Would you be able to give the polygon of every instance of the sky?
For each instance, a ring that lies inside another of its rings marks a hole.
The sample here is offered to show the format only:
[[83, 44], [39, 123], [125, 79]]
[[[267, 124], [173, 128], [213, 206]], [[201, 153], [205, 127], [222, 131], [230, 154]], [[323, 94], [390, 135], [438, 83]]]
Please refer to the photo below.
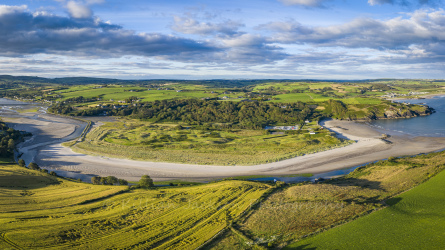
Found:
[[223, 1], [195, 0], [130, 0], [18, 0], [10, 1], [0, 0], [0, 74], [48, 77], [74, 77], [81, 76], [126, 79], [337, 79], [342, 80], [386, 78], [445, 79], [445, 0], [227, 0]]

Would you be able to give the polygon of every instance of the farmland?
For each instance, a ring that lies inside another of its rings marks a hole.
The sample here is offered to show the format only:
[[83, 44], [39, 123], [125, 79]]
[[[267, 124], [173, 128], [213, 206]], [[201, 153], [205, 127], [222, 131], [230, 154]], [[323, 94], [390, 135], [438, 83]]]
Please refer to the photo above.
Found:
[[0, 230], [0, 248], [66, 249], [79, 248], [97, 249], [102, 248], [176, 249], [194, 249], [212, 237], [241, 215], [259, 198], [271, 188], [266, 184], [238, 181], [227, 181], [195, 186], [173, 187], [150, 189], [131, 189], [121, 186], [108, 186], [79, 183], [12, 165], [0, 165], [0, 222], [2, 226]]
[[[427, 239], [433, 239], [430, 247], [439, 246], [443, 240], [439, 240], [444, 231], [443, 224], [443, 192], [444, 166], [445, 160], [443, 152], [433, 154], [382, 161], [359, 168], [345, 177], [314, 184], [298, 184], [274, 193], [262, 202], [260, 206], [241, 222], [234, 226], [252, 241], [264, 246], [284, 246], [291, 242], [296, 241], [307, 235], [327, 231], [315, 237], [300, 241], [292, 246], [298, 249], [311, 249], [315, 248], [328, 249], [337, 249], [366, 248], [375, 244], [373, 248], [380, 249], [390, 245], [392, 249], [404, 245], [408, 240], [414, 248], [421, 248]], [[239, 248], [246, 248], [247, 241], [229, 231], [225, 236], [213, 244], [212, 249], [228, 249], [234, 244]], [[350, 221], [361, 216], [363, 218], [330, 230], [331, 227]], [[394, 198], [394, 196], [420, 184], [422, 184], [408, 192]], [[370, 215], [365, 215], [375, 210], [380, 210]], [[394, 235], [407, 235], [407, 238], [399, 237]], [[439, 172], [438, 176], [428, 180]]]
[[[352, 142], [339, 139], [331, 135], [328, 130], [321, 129], [314, 123], [305, 125], [297, 134], [287, 134], [283, 132], [276, 134], [270, 134], [264, 130], [234, 129], [216, 130], [202, 130], [191, 127], [181, 128], [174, 124], [165, 124], [145, 122], [127, 119], [122, 119], [117, 122], [105, 124], [88, 134], [85, 141], [75, 145], [73, 149], [80, 152], [114, 157], [154, 161], [187, 163], [211, 165], [246, 165], [277, 161], [301, 155], [343, 146], [350, 144]], [[313, 135], [309, 134], [310, 131], [318, 131]]]

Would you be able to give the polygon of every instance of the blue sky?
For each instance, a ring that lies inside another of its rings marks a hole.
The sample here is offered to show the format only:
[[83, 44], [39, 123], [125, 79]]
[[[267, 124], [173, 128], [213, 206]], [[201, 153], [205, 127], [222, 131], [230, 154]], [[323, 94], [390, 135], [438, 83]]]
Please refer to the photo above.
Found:
[[445, 0], [288, 0], [198, 1], [84, 0], [56, 0], [6, 1], [0, 0], [0, 74], [40, 76], [45, 77], [88, 76], [127, 79], [293, 79], [358, 79], [393, 78], [445, 79]]

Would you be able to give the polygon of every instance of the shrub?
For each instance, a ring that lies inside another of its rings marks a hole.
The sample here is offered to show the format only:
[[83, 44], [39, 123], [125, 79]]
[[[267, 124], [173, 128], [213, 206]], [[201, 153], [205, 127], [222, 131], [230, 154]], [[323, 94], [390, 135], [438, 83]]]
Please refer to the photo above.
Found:
[[29, 168], [33, 170], [40, 170], [40, 168], [36, 163], [32, 162], [28, 165], [28, 169]]
[[21, 167], [26, 167], [26, 164], [24, 160], [23, 159], [19, 159], [18, 161], [18, 165]]
[[120, 185], [128, 185], [128, 181], [127, 181], [123, 179], [118, 179], [119, 186]]
[[140, 187], [145, 188], [153, 187], [154, 186], [153, 181], [148, 175], [143, 175], [139, 181], [139, 183], [138, 183]]
[[99, 185], [101, 184], [101, 179], [102, 178], [98, 177], [95, 176], [91, 178], [91, 180], [92, 184]]
[[106, 184], [111, 185], [117, 184], [118, 182], [118, 178], [117, 178], [114, 176], [109, 176], [107, 177], [106, 178]]

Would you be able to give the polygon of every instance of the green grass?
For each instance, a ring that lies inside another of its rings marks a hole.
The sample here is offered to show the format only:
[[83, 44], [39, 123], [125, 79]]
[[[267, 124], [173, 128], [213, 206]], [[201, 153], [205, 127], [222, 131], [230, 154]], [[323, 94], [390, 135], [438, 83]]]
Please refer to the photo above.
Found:
[[[324, 231], [379, 209], [383, 207], [382, 201], [390, 199], [388, 203], [399, 200], [390, 198], [422, 183], [441, 171], [445, 168], [445, 152], [426, 155], [397, 159], [391, 162], [387, 161], [382, 161], [359, 168], [345, 177], [314, 184], [298, 184], [276, 192], [267, 197], [246, 219], [238, 224], [238, 228], [251, 239], [265, 246], [270, 242], [277, 247], [282, 247], [304, 236]], [[425, 197], [420, 199], [415, 202], [402, 205], [405, 198], [400, 201], [400, 206], [409, 206], [400, 211], [400, 215], [405, 214], [406, 218], [402, 223], [410, 223], [408, 218], [413, 214], [415, 220], [416, 213], [422, 216], [430, 216], [431, 219], [444, 214], [438, 212], [444, 201], [442, 184], [441, 188], [427, 192], [423, 189], [418, 193], [423, 193]], [[364, 246], [334, 245], [330, 246], [330, 238], [320, 238], [324, 234], [299, 242], [296, 246], [308, 245], [307, 249], [355, 249], [367, 248]], [[335, 229], [336, 241], [340, 243], [349, 234], [353, 235], [347, 242], [358, 242], [362, 237], [357, 227], [349, 228], [351, 222]], [[223, 249], [230, 243], [239, 241], [234, 234], [228, 234], [213, 244], [216, 249]], [[426, 219], [424, 228], [431, 228], [430, 230], [439, 230], [443, 236], [444, 230], [430, 220]], [[439, 200], [443, 200], [436, 204], [437, 209], [427, 212], [426, 208]], [[399, 218], [393, 217], [396, 219], [389, 228], [397, 228]], [[431, 199], [431, 203], [425, 202], [427, 206], [421, 205], [424, 199]], [[344, 233], [337, 231], [344, 227], [348, 228]], [[378, 234], [367, 239], [371, 242], [374, 237], [378, 239]], [[375, 222], [376, 229], [382, 222]], [[443, 181], [445, 177], [439, 177], [439, 181]], [[375, 249], [381, 249], [386, 247], [380, 246]], [[413, 222], [414, 228], [416, 224], [422, 222]], [[416, 203], [421, 206], [417, 210]], [[400, 223], [400, 227], [408, 226]], [[393, 238], [395, 234], [388, 232]], [[429, 238], [424, 233], [423, 238]], [[354, 229], [359, 233], [353, 234]], [[367, 225], [361, 227], [366, 230]], [[432, 185], [437, 185], [433, 180]], [[445, 171], [439, 175], [443, 176]], [[388, 235], [387, 240], [391, 240]], [[401, 197], [405, 197], [404, 193]], [[402, 231], [401, 235], [405, 235]]]
[[265, 134], [263, 130], [222, 130], [206, 131], [195, 129], [187, 129], [177, 130], [175, 124], [157, 124], [132, 120], [126, 120], [112, 123], [108, 123], [96, 129], [88, 134], [84, 142], [76, 144], [73, 148], [77, 152], [140, 160], [212, 165], [247, 165], [278, 161], [301, 155], [347, 145], [352, 142], [340, 140], [330, 135], [328, 130], [319, 130], [317, 135], [309, 135], [309, 131], [303, 130], [301, 134], [291, 135], [275, 135]]
[[169, 187], [146, 190], [139, 189], [129, 190], [125, 187], [96, 185], [73, 182], [12, 165], [0, 165], [0, 249], [16, 248], [23, 249], [161, 249], [194, 249], [208, 240], [240, 216], [259, 198], [271, 188], [265, 184], [241, 181], [226, 181], [189, 187]]
[[306, 239], [291, 245], [286, 249], [443, 249], [445, 242], [445, 171], [442, 172], [427, 182], [407, 192], [388, 200], [389, 207], [349, 223], [327, 231], [314, 237]]

